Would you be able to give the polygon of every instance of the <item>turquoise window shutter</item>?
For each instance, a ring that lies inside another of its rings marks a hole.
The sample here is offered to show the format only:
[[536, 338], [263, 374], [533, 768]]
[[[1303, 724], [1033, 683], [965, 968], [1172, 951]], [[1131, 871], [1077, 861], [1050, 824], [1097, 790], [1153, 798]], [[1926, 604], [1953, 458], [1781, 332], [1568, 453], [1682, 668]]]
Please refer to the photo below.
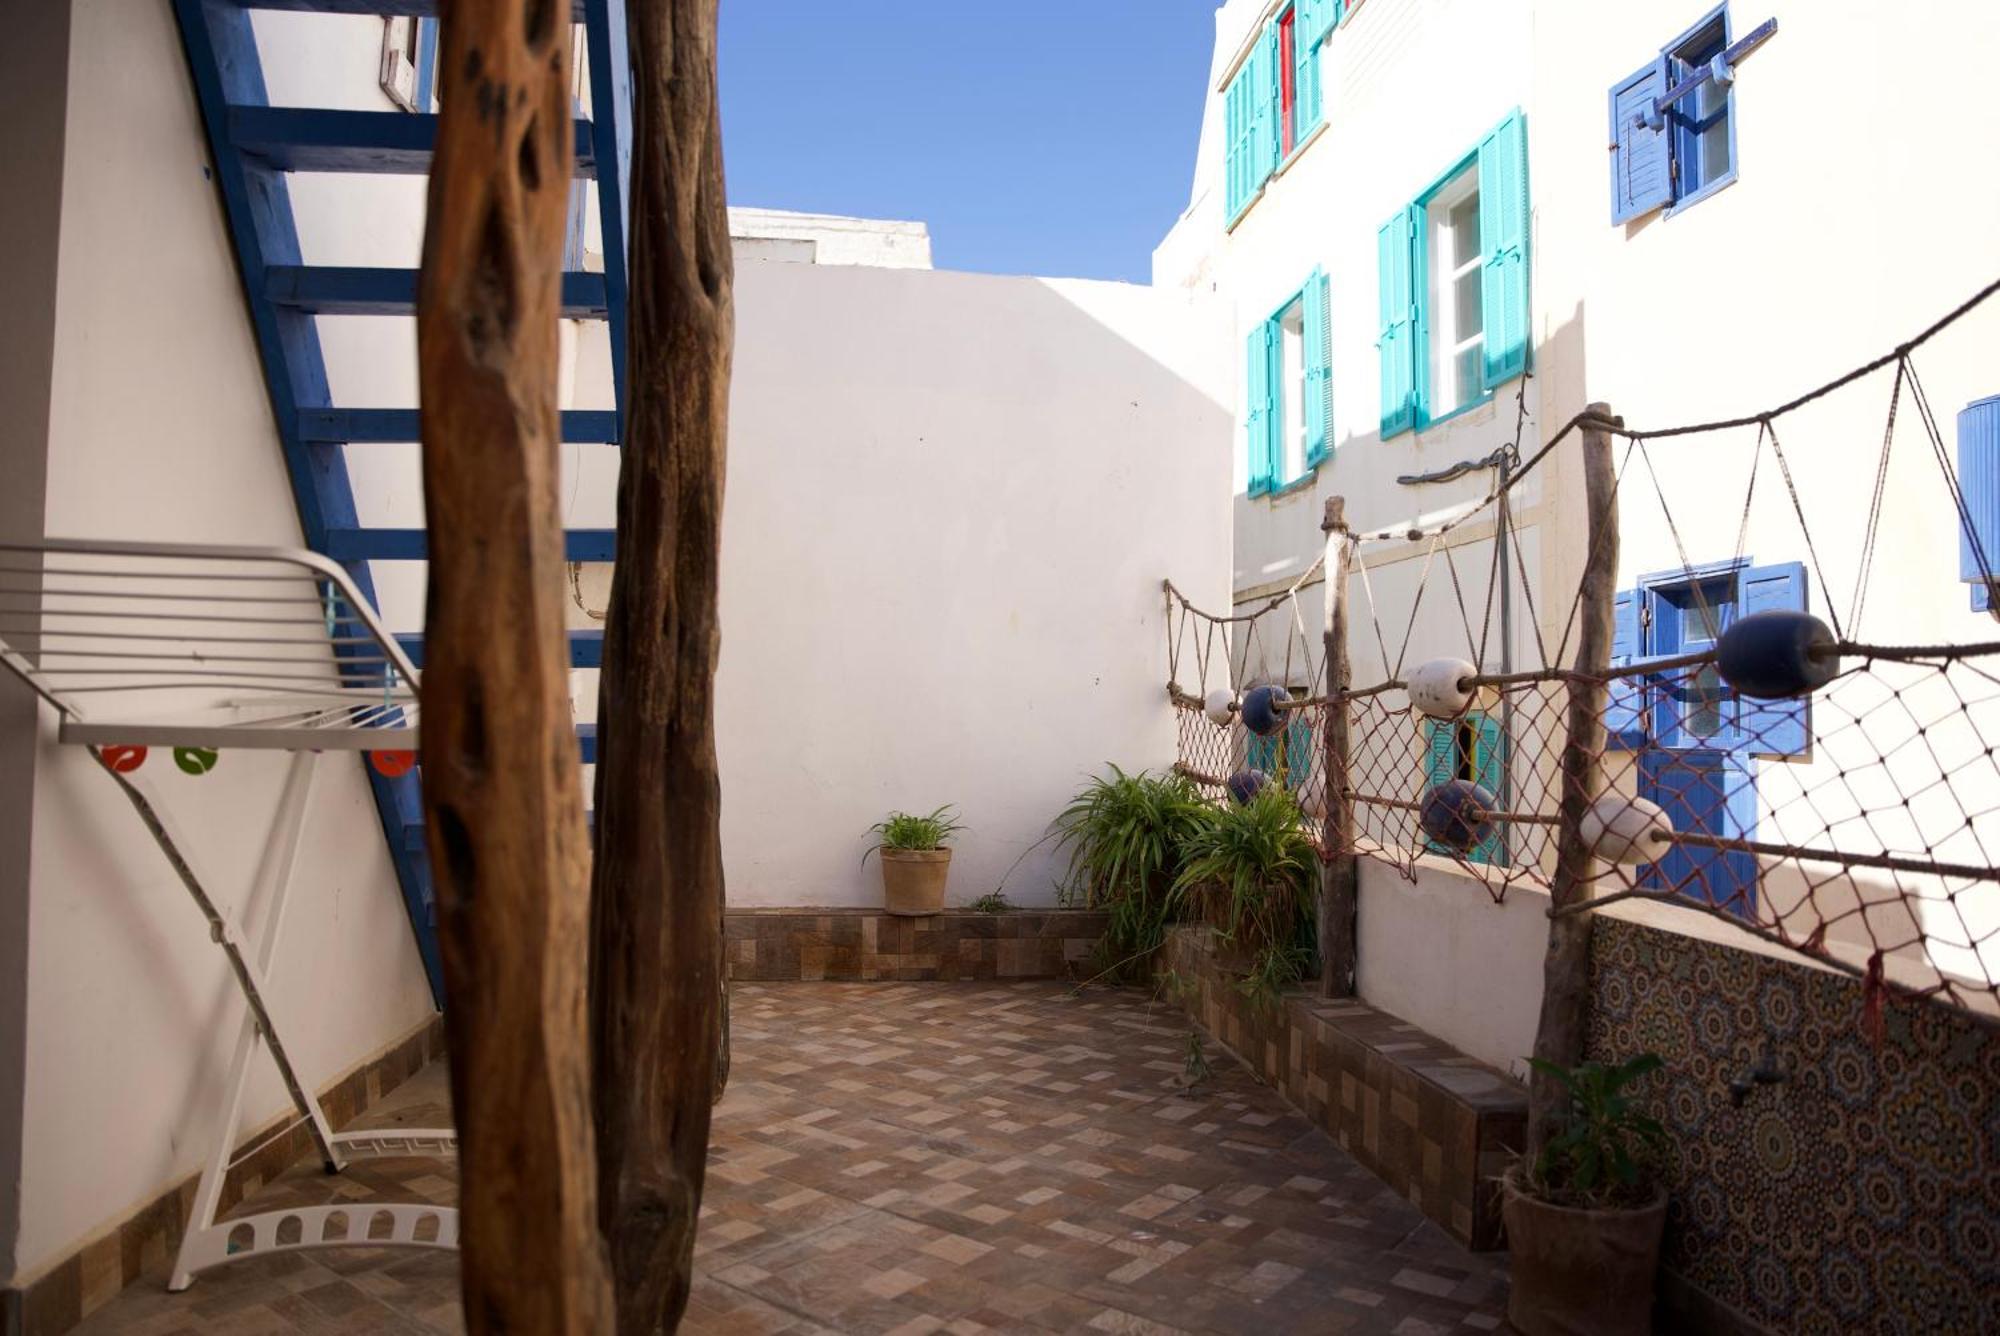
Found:
[[[1475, 782], [1499, 799], [1505, 789], [1506, 744], [1499, 719], [1485, 712], [1475, 711], [1470, 717], [1475, 729]], [[1502, 823], [1495, 822], [1492, 831], [1469, 855], [1470, 861], [1505, 867], [1508, 862]]]
[[1415, 334], [1415, 294], [1412, 269], [1413, 211], [1406, 207], [1378, 230], [1380, 334], [1379, 338], [1381, 398], [1380, 428], [1383, 439], [1413, 428], [1416, 414], [1415, 370], [1417, 354]]
[[[1422, 723], [1424, 734], [1424, 769], [1423, 792], [1427, 793], [1434, 786], [1448, 782], [1457, 777], [1456, 721], [1425, 719]], [[1450, 852], [1421, 833], [1419, 826], [1419, 838], [1424, 849], [1430, 852], [1445, 853]]]
[[1312, 730], [1309, 715], [1304, 711], [1296, 711], [1291, 714], [1284, 731], [1285, 745], [1283, 781], [1286, 787], [1296, 792], [1303, 787], [1309, 776], [1314, 756]]
[[[1319, 125], [1322, 116], [1321, 67], [1319, 39], [1310, 35], [1307, 29], [1313, 0], [1299, 0], [1294, 27], [1294, 118], [1294, 145], [1302, 144], [1306, 136]], [[1330, 7], [1329, 0], [1320, 0], [1321, 7]]]
[[1315, 269], [1302, 294], [1305, 377], [1303, 412], [1306, 425], [1306, 466], [1310, 468], [1324, 462], [1330, 455], [1332, 398], [1329, 281], [1323, 270]]
[[1486, 255], [1481, 277], [1485, 328], [1483, 386], [1489, 390], [1524, 373], [1528, 368], [1530, 335], [1528, 240], [1529, 208], [1525, 122], [1518, 109], [1486, 135], [1478, 149], [1481, 236]]
[[1274, 734], [1267, 737], [1261, 737], [1255, 734], [1247, 734], [1245, 766], [1249, 769], [1256, 769], [1276, 779], [1279, 773], [1278, 750], [1280, 735]]
[[1250, 58], [1253, 83], [1255, 130], [1253, 138], [1249, 190], [1253, 192], [1262, 186], [1277, 163], [1281, 141], [1279, 94], [1279, 36], [1274, 23], [1265, 28]]
[[1230, 83], [1225, 93], [1226, 177], [1226, 213], [1232, 221], [1248, 201], [1252, 135], [1254, 128], [1251, 93], [1254, 83], [1250, 67], [1246, 64]]
[[1271, 492], [1275, 485], [1275, 467], [1270, 442], [1275, 424], [1272, 410], [1271, 337], [1273, 326], [1269, 321], [1260, 323], [1252, 330], [1247, 342], [1247, 361], [1248, 375], [1246, 384], [1247, 426], [1248, 494], [1253, 497]]
[[1315, 47], [1327, 38], [1341, 17], [1342, 7], [1340, 0], [1298, 0], [1297, 16], [1295, 20], [1295, 36], [1302, 47]]

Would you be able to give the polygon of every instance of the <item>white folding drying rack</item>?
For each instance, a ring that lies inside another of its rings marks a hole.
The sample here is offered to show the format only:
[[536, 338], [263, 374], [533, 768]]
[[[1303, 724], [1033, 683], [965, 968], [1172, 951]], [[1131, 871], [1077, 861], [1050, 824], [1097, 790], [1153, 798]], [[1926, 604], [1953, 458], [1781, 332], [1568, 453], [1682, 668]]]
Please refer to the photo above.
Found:
[[[407, 655], [341, 567], [318, 554], [284, 548], [53, 539], [0, 545], [0, 662], [59, 712], [59, 741], [87, 747], [126, 796], [208, 923], [242, 990], [246, 1006], [223, 1097], [223, 1112], [168, 1288], [185, 1290], [199, 1272], [248, 1257], [307, 1248], [362, 1246], [457, 1247], [457, 1210], [436, 1205], [355, 1201], [216, 1219], [255, 1052], [266, 1046], [329, 1174], [358, 1157], [456, 1154], [458, 1134], [451, 1128], [335, 1132], [282, 1036], [290, 1026], [273, 1012], [268, 977], [283, 922], [319, 755], [326, 751], [415, 752], [419, 743], [419, 680]], [[134, 774], [120, 772], [102, 749], [117, 746], [288, 751], [292, 758], [273, 827], [275, 880], [253, 952], [241, 925], [209, 892], [188, 842]]]

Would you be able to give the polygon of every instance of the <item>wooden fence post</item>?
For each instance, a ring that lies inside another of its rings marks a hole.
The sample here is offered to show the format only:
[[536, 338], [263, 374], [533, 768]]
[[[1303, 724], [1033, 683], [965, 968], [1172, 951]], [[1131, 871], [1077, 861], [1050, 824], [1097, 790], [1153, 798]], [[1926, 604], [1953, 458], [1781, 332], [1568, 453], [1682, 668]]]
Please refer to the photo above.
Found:
[[[1560, 759], [1560, 803], [1543, 994], [1534, 1049], [1535, 1057], [1569, 1068], [1582, 1061], [1589, 1018], [1589, 946], [1593, 914], [1560, 912], [1590, 900], [1592, 859], [1581, 835], [1581, 822], [1603, 787], [1601, 760], [1605, 743], [1604, 713], [1608, 697], [1604, 676], [1610, 663], [1619, 550], [1616, 480], [1609, 426], [1616, 424], [1608, 404], [1592, 403], [1581, 437], [1586, 500], [1586, 551], [1578, 599], [1579, 637], [1574, 667], [1578, 675], [1568, 683], [1567, 735]], [[1563, 1116], [1566, 1095], [1558, 1082], [1536, 1073], [1530, 1077], [1528, 1152], [1537, 1156]]]
[[1344, 513], [1344, 497], [1334, 496], [1326, 500], [1322, 528], [1326, 538], [1324, 566], [1326, 587], [1323, 650], [1327, 704], [1325, 712], [1322, 782], [1325, 798], [1322, 839], [1327, 856], [1321, 867], [1322, 886], [1318, 925], [1322, 997], [1347, 997], [1355, 994], [1357, 958], [1358, 861], [1353, 851], [1353, 808], [1349, 793], [1351, 785], [1350, 713], [1345, 695], [1351, 687], [1351, 669], [1348, 652], [1348, 577], [1353, 541]]
[[564, 539], [559, 505], [558, 330], [562, 257], [573, 148], [568, 11], [528, 0], [447, 5], [442, 30], [443, 97], [430, 182], [418, 312], [422, 454], [429, 560], [422, 729], [423, 797], [439, 913], [453, 1105], [461, 1142], [459, 1201], [463, 1309], [469, 1332], [599, 1333], [610, 1319], [610, 1294], [596, 1214], [586, 1018], [588, 842], [569, 698], [563, 588]]
[[716, 75], [716, 0], [627, 0], [632, 60], [633, 138], [627, 410], [618, 494], [616, 562], [607, 613], [600, 690], [592, 944], [592, 1025], [601, 1219], [614, 1275], [618, 1331], [632, 1336], [676, 1329], [688, 1301], [712, 1104], [724, 1068], [723, 886], [713, 680], [719, 647], [718, 582], [733, 324], [733, 261], [726, 214]]

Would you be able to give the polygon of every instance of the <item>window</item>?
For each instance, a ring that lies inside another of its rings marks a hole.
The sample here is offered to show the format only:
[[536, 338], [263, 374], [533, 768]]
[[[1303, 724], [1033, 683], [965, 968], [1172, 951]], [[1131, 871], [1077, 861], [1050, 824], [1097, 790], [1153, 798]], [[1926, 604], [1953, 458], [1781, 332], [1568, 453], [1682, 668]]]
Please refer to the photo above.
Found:
[[1526, 144], [1524, 120], [1518, 110], [1482, 138], [1478, 146], [1407, 207], [1398, 211], [1378, 232], [1382, 437], [1422, 427], [1481, 399], [1527, 369], [1529, 349]]
[[434, 78], [438, 47], [438, 20], [410, 17], [384, 19], [384, 34], [379, 82], [384, 92], [404, 111], [428, 113], [434, 109]]
[[[1505, 744], [1499, 721], [1483, 710], [1471, 710], [1457, 720], [1423, 719], [1425, 789], [1459, 778], [1480, 785], [1504, 805]], [[1503, 823], [1496, 822], [1488, 836], [1466, 855], [1467, 861], [1498, 866], [1508, 865]], [[1426, 848], [1433, 852], [1446, 852], [1442, 847], [1426, 840]]]
[[1730, 22], [1726, 4], [1662, 49], [1656, 57], [1610, 90], [1610, 141], [1612, 156], [1612, 222], [1627, 222], [1664, 207], [1675, 209], [1702, 199], [1734, 181], [1736, 174], [1733, 94], [1737, 61], [1777, 30], [1775, 20], [1767, 21], [1737, 43], [1730, 43]]
[[1266, 181], [1283, 160], [1299, 149], [1322, 120], [1319, 50], [1340, 18], [1346, 0], [1293, 0], [1257, 36], [1224, 93], [1226, 158], [1225, 209], [1228, 225], [1232, 226], [1260, 194]]
[[1330, 455], [1330, 333], [1327, 277], [1318, 269], [1279, 310], [1252, 330], [1248, 340], [1247, 427], [1249, 495], [1256, 496], [1282, 490], [1308, 474]]
[[[1809, 752], [1811, 700], [1767, 701], [1741, 699], [1725, 687], [1710, 664], [1648, 676], [1614, 678], [1606, 711], [1608, 745], [1615, 749], [1713, 749], [1749, 756], [1799, 758]], [[1712, 650], [1721, 633], [1740, 616], [1773, 609], [1807, 609], [1805, 570], [1800, 562], [1758, 567], [1733, 563], [1643, 580], [1637, 588], [1620, 592], [1614, 603], [1613, 665], [1622, 667]]]
[[1429, 309], [1436, 313], [1430, 324], [1432, 383], [1437, 387], [1430, 409], [1440, 416], [1480, 397], [1483, 369], [1482, 267], [1477, 166], [1460, 174], [1427, 206], [1428, 250], [1434, 257]]

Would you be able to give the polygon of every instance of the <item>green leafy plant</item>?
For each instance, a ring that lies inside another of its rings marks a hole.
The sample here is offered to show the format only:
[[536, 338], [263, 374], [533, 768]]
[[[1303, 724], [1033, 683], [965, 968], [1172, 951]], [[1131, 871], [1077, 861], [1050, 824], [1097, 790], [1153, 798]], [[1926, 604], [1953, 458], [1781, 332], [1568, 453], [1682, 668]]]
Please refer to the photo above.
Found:
[[976, 898], [965, 905], [969, 911], [990, 914], [999, 914], [1012, 912], [1016, 907], [1006, 900], [1004, 894], [995, 891]]
[[952, 807], [946, 804], [925, 815], [918, 815], [897, 811], [869, 828], [869, 832], [878, 838], [874, 848], [904, 851], [932, 851], [944, 848], [951, 837], [966, 828], [955, 817]]
[[1092, 778], [1052, 823], [1060, 845], [1069, 852], [1063, 892], [1065, 902], [1109, 911], [1109, 925], [1098, 951], [1107, 971], [1143, 976], [1148, 959], [1162, 944], [1172, 911], [1172, 888], [1189, 841], [1214, 820], [1214, 811], [1190, 781], [1179, 775], [1129, 774], [1112, 764], [1107, 775]]
[[1316, 933], [1318, 861], [1291, 794], [1270, 786], [1249, 801], [1220, 810], [1187, 840], [1184, 858], [1170, 892], [1174, 907], [1214, 928], [1219, 938], [1251, 957], [1238, 987], [1255, 1000], [1271, 1002], [1309, 970]]
[[1592, 1061], [1571, 1069], [1535, 1057], [1528, 1060], [1537, 1072], [1561, 1085], [1567, 1102], [1558, 1129], [1527, 1168], [1525, 1185], [1532, 1194], [1560, 1205], [1587, 1207], [1642, 1206], [1654, 1201], [1657, 1161], [1667, 1137], [1660, 1123], [1635, 1107], [1629, 1089], [1643, 1077], [1664, 1066], [1658, 1054], [1646, 1053], [1614, 1066]]

